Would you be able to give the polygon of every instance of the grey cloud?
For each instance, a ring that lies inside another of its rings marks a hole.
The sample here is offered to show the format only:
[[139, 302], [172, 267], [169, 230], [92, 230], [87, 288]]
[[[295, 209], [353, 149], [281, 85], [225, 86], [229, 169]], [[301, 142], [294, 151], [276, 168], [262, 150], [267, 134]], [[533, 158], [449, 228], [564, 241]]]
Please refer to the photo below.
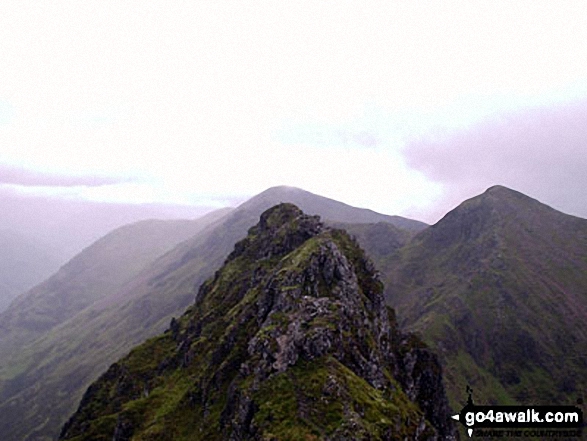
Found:
[[455, 134], [442, 140], [420, 140], [409, 145], [403, 153], [409, 166], [422, 172], [429, 178], [445, 186], [446, 196], [427, 216], [436, 219], [463, 200], [482, 192], [491, 185], [500, 184], [516, 189], [564, 212], [587, 218], [587, 199], [585, 192], [587, 185], [587, 100], [570, 105], [538, 109], [510, 116], [498, 121], [487, 122], [472, 129]]
[[70, 176], [55, 174], [45, 173], [29, 169], [4, 164], [0, 164], [0, 184], [11, 184], [23, 186], [71, 187], [78, 186], [94, 187], [130, 181], [126, 179], [94, 176]]

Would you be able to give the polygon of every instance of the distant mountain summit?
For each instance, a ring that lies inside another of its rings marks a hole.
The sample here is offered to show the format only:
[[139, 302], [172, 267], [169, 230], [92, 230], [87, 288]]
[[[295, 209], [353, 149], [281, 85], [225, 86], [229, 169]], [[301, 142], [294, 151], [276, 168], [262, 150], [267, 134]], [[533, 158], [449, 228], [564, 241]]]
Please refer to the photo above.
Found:
[[369, 223], [386, 222], [398, 227], [412, 231], [420, 231], [429, 225], [419, 221], [398, 216], [392, 216], [378, 213], [368, 209], [354, 207], [335, 200], [320, 196], [298, 188], [285, 186], [276, 186], [268, 189], [245, 202], [239, 208], [258, 211], [263, 211], [282, 202], [291, 202], [308, 214], [319, 214], [323, 220], [350, 223]]
[[380, 265], [387, 285], [386, 298], [398, 311], [405, 325], [422, 333], [424, 339], [437, 349], [446, 367], [450, 395], [454, 403], [464, 399], [464, 391], [467, 384], [474, 387], [477, 402], [515, 402], [533, 404], [572, 403], [587, 390], [587, 220], [561, 213], [519, 192], [500, 186], [495, 186], [478, 196], [464, 202], [437, 223], [416, 235], [411, 242]]
[[550, 229], [568, 226], [575, 223], [578, 218], [561, 213], [546, 205], [517, 191], [501, 186], [492, 186], [482, 194], [466, 201], [450, 212], [440, 221], [429, 229], [425, 236], [426, 240], [441, 241], [445, 239], [458, 239], [455, 235], [459, 235], [461, 239], [474, 239], [488, 230], [494, 228], [501, 229], [527, 227], [539, 228], [543, 226]]
[[63, 428], [60, 440], [145, 438], [182, 440], [275, 439], [287, 440], [454, 439], [455, 434], [443, 389], [439, 363], [415, 336], [400, 333], [394, 315], [384, 304], [381, 284], [371, 263], [356, 244], [345, 232], [325, 227], [316, 216], [308, 216], [291, 204], [280, 204], [264, 212], [245, 238], [237, 243], [220, 270], [200, 288], [195, 304], [178, 319], [172, 319], [168, 331], [136, 348], [126, 357], [114, 364], [86, 392], [78, 410]]

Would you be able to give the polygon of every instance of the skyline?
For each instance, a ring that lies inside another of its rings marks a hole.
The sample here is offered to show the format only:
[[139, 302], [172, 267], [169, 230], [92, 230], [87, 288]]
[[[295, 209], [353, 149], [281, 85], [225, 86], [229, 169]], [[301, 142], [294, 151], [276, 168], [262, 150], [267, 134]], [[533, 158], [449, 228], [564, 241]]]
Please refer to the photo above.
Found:
[[232, 206], [274, 185], [293, 186], [353, 205], [433, 223], [459, 202], [497, 184], [509, 186], [567, 213], [587, 217], [582, 189], [586, 187], [587, 91], [587, 18], [582, 14], [583, 2], [515, 2], [370, 3], [368, 7], [352, 3], [276, 5], [270, 2], [173, 3], [105, 2], [93, 5], [62, 1], [51, 4], [6, 2], [0, 8], [0, 36], [4, 49], [4, 65], [0, 75], [0, 195], [123, 204], [160, 204], [215, 208]]

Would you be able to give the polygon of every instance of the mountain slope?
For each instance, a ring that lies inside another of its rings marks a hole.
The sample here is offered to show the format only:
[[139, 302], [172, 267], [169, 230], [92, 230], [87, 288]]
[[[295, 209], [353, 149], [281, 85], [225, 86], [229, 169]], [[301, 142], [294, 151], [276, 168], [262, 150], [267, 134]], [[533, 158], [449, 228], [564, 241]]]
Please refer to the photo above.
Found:
[[[45, 424], [62, 425], [63, 412], [71, 408], [69, 390], [85, 386], [78, 383], [79, 379], [91, 374], [97, 375], [102, 364], [82, 358], [73, 368], [68, 365], [69, 358], [74, 358], [79, 343], [92, 332], [94, 337], [99, 336], [100, 330], [88, 326], [87, 316], [83, 311], [119, 290], [161, 254], [197, 232], [227, 212], [223, 210], [192, 221], [143, 221], [116, 229], [89, 247], [65, 265], [52, 277], [15, 300], [0, 316], [0, 426], [3, 439], [22, 440], [35, 426], [41, 430], [32, 434], [30, 439], [52, 439], [53, 435], [44, 435], [43, 428]], [[84, 350], [94, 352], [97, 360], [101, 357], [101, 342], [95, 340], [81, 344], [89, 344]], [[81, 317], [77, 327], [71, 327], [70, 319]], [[117, 347], [116, 336], [111, 343]], [[61, 419], [53, 421], [55, 413]], [[65, 386], [56, 387], [56, 382]]]
[[433, 355], [411, 337], [400, 333], [383, 302], [382, 289], [371, 264], [358, 247], [343, 231], [326, 229], [315, 217], [305, 215], [294, 205], [282, 204], [264, 212], [258, 225], [250, 229], [247, 237], [237, 243], [221, 269], [201, 287], [195, 304], [178, 320], [173, 319], [167, 332], [134, 349], [127, 357], [112, 366], [85, 394], [79, 409], [63, 429], [61, 439], [127, 439], [131, 437], [157, 439], [349, 439], [437, 439], [450, 439], [454, 435], [441, 383], [440, 368]]
[[397, 310], [407, 328], [421, 332], [425, 341], [436, 348], [445, 365], [449, 395], [453, 404], [463, 400], [466, 383], [474, 387], [477, 402], [546, 404], [574, 402], [587, 388], [587, 220], [563, 214], [529, 197], [504, 187], [495, 186], [479, 196], [464, 202], [437, 223], [415, 236], [411, 243], [389, 258], [379, 263], [387, 286], [386, 297]]
[[203, 218], [191, 221], [173, 220], [168, 221], [152, 220], [142, 221], [118, 228], [94, 243], [66, 264], [53, 276], [38, 286], [18, 297], [9, 308], [0, 315], [0, 328], [3, 333], [0, 343], [0, 354], [4, 353], [5, 344], [14, 336], [18, 344], [35, 338], [71, 317], [88, 306], [118, 289], [140, 272], [147, 264], [182, 241], [194, 235], [218, 216], [214, 212]]
[[385, 222], [358, 224], [352, 224], [340, 222], [327, 222], [328, 225], [337, 228], [346, 230], [352, 237], [354, 237], [372, 260], [377, 263], [386, 259], [408, 243], [415, 234], [415, 232], [397, 227], [389, 223]]
[[[249, 228], [257, 222], [268, 201], [267, 192], [273, 200], [288, 202], [290, 195], [304, 195], [305, 203], [319, 208], [321, 202], [330, 200], [296, 189], [277, 187], [255, 197], [211, 223], [202, 230], [157, 259], [117, 289], [103, 291], [104, 296], [81, 311], [76, 313], [25, 347], [14, 347], [0, 366], [0, 428], [6, 440], [41, 439], [54, 437], [67, 416], [73, 412], [86, 387], [113, 362], [122, 356], [134, 346], [163, 331], [172, 317], [181, 314], [193, 301], [199, 287], [223, 262], [236, 242], [245, 236]], [[341, 204], [345, 220], [350, 214], [359, 219], [373, 219], [373, 213], [361, 214], [364, 210]], [[47, 315], [57, 314], [51, 310], [52, 304], [47, 304]], [[400, 237], [405, 233], [391, 226]], [[17, 425], [12, 424], [16, 417], [21, 422]], [[326, 209], [324, 213], [336, 214]], [[333, 221], [342, 220], [330, 217]]]
[[28, 290], [48, 277], [59, 268], [60, 260], [57, 253], [48, 246], [37, 240], [25, 237], [21, 234], [8, 230], [0, 230], [0, 312], [6, 309], [12, 300], [19, 294]]
[[42, 242], [52, 248], [57, 255], [60, 263], [65, 263], [97, 240], [119, 227], [147, 219], [169, 220], [174, 219], [195, 219], [210, 211], [212, 207], [151, 203], [142, 204], [99, 202], [80, 199], [51, 197], [4, 190], [0, 194], [0, 205], [2, 212], [0, 219], [0, 228], [15, 231], [27, 238], [31, 238], [34, 243]]

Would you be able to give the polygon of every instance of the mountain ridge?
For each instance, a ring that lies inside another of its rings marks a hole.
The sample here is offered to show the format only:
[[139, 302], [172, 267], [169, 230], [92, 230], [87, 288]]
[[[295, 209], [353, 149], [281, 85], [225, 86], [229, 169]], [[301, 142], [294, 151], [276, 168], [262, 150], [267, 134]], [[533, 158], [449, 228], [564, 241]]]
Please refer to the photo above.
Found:
[[562, 213], [532, 198], [502, 186], [494, 186], [482, 194], [463, 202], [434, 225], [414, 236], [411, 242], [381, 265], [387, 286], [387, 299], [398, 311], [408, 329], [421, 332], [425, 341], [437, 350], [447, 370], [449, 394], [453, 405], [462, 398], [465, 385], [470, 384], [477, 392], [477, 399], [497, 403], [549, 403], [576, 399], [587, 383], [587, 335], [587, 220]]
[[[325, 227], [316, 216], [306, 216], [293, 204], [281, 204], [266, 211], [244, 239], [236, 243], [221, 269], [200, 288], [195, 304], [179, 319], [173, 319], [166, 333], [131, 351], [130, 355], [115, 364], [87, 390], [78, 410], [61, 431], [61, 439], [83, 439], [88, 436], [123, 438], [147, 436], [169, 439], [349, 439], [398, 439], [408, 436], [412, 439], [454, 439], [454, 434], [442, 385], [438, 361], [412, 337], [399, 333], [383, 302], [382, 287], [370, 262], [346, 233]], [[149, 369], [137, 361], [152, 357]]]
[[[229, 211], [209, 224], [194, 236], [177, 245], [174, 249], [157, 258], [132, 279], [117, 289], [107, 293], [100, 299], [56, 327], [49, 333], [23, 347], [13, 347], [11, 355], [0, 364], [0, 427], [8, 440], [36, 439], [42, 436], [54, 437], [65, 417], [72, 412], [85, 387], [112, 363], [132, 347], [164, 330], [172, 316], [180, 314], [193, 300], [199, 287], [222, 263], [234, 245], [258, 219], [264, 207], [258, 201]], [[14, 411], [24, 424], [8, 429], [13, 420]], [[311, 193], [296, 191], [308, 198], [315, 197]], [[286, 193], [275, 197], [286, 200]], [[355, 213], [363, 210], [350, 207]], [[27, 427], [36, 428], [32, 432]]]
[[[13, 333], [18, 330], [21, 338], [17, 339], [19, 345], [28, 339], [33, 339], [89, 306], [110, 291], [117, 289], [139, 272], [151, 260], [196, 233], [208, 222], [215, 219], [216, 213], [211, 213], [197, 220], [143, 220], [117, 228], [88, 247], [61, 267], [57, 272], [42, 283], [14, 299], [10, 308], [0, 314], [0, 327]], [[8, 339], [4, 334], [2, 341]]]
[[[567, 402], [581, 387], [581, 372], [587, 371], [587, 364], [575, 348], [586, 340], [574, 327], [586, 325], [581, 320], [586, 303], [581, 293], [587, 292], [583, 262], [587, 262], [585, 251], [584, 219], [562, 214], [516, 191], [497, 186], [463, 203], [457, 211], [453, 210], [436, 224], [420, 231], [407, 231], [385, 222], [349, 224], [329, 221], [328, 225], [346, 229], [355, 236], [374, 260], [385, 284], [385, 297], [397, 309], [402, 326], [419, 333], [440, 356], [445, 369], [448, 393], [455, 410], [461, 407], [466, 384], [474, 386], [479, 400], [504, 404], [517, 402], [538, 403]], [[54, 436], [89, 383], [132, 347], [166, 329], [172, 316], [177, 316], [192, 302], [200, 285], [224, 262], [234, 245], [260, 217], [262, 204], [257, 201], [226, 212], [195, 235], [156, 259], [131, 281], [54, 328], [46, 335], [4, 357], [0, 366], [0, 427], [7, 440], [41, 439]], [[536, 371], [527, 375], [524, 370], [537, 353]], [[562, 374], [563, 367], [579, 373], [572, 382]], [[574, 361], [568, 359], [552, 345], [564, 348]], [[556, 359], [563, 360], [560, 370], [551, 369]], [[517, 322], [511, 316], [519, 308], [521, 315]], [[499, 317], [502, 322], [488, 321], [487, 315]], [[498, 329], [508, 330], [506, 334], [495, 334]], [[527, 347], [526, 355], [514, 356]], [[486, 350], [493, 346], [499, 349], [493, 352]], [[22, 423], [14, 426], [15, 417]], [[546, 301], [527, 301], [534, 298]]]

